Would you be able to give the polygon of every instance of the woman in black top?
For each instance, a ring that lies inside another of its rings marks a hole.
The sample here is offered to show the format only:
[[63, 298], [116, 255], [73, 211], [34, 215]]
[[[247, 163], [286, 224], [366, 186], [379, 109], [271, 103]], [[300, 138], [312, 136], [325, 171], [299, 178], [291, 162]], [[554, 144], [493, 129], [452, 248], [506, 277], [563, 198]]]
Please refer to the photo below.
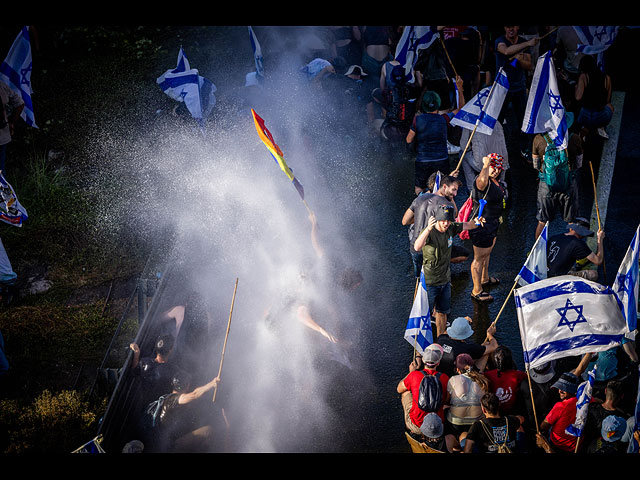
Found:
[[491, 302], [493, 298], [484, 288], [500, 284], [498, 279], [490, 276], [488, 270], [490, 255], [495, 244], [498, 228], [502, 220], [502, 215], [507, 194], [505, 185], [501, 183], [498, 179], [503, 169], [503, 157], [499, 154], [493, 153], [483, 158], [483, 168], [475, 180], [471, 194], [473, 201], [473, 211], [478, 212], [480, 199], [486, 200], [482, 214], [486, 221], [483, 228], [468, 231], [473, 245], [474, 258], [471, 264], [471, 271], [473, 282], [472, 298], [481, 302]]

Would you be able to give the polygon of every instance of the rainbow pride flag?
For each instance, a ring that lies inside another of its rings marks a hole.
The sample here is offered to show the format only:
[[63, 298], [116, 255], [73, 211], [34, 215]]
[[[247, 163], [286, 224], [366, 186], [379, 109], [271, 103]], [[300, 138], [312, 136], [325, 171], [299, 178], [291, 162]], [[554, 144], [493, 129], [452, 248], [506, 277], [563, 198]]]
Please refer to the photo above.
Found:
[[255, 125], [259, 136], [269, 151], [276, 162], [287, 176], [293, 183], [300, 196], [304, 201], [304, 188], [295, 177], [292, 171], [284, 160], [283, 153], [275, 142], [270, 132], [266, 127], [263, 119], [252, 109], [251, 110]]

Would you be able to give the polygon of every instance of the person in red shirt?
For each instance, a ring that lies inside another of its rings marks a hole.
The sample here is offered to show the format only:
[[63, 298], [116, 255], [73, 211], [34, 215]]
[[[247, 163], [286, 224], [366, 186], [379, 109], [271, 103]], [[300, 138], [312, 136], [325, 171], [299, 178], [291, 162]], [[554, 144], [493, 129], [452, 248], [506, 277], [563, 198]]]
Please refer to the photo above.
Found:
[[501, 345], [493, 352], [492, 360], [496, 368], [485, 372], [485, 376], [489, 379], [489, 387], [491, 392], [496, 394], [500, 401], [500, 410], [503, 415], [518, 415], [523, 413], [520, 407], [525, 405], [521, 402], [520, 395], [522, 395], [520, 387], [522, 381], [527, 379], [526, 373], [517, 369], [511, 351], [508, 347]]
[[418, 435], [422, 433], [420, 427], [427, 413], [418, 406], [417, 400], [421, 381], [425, 374], [438, 376], [442, 386], [442, 403], [437, 413], [440, 418], [444, 421], [444, 407], [449, 401], [447, 388], [449, 377], [447, 374], [436, 371], [443, 354], [443, 350], [441, 346], [435, 343], [429, 345], [422, 356], [424, 364], [424, 369], [420, 370], [415, 360], [409, 365], [409, 372], [399, 383], [397, 387], [397, 392], [401, 394], [401, 402], [403, 407], [406, 427], [411, 432]]
[[587, 367], [593, 353], [586, 353], [576, 368], [570, 372], [563, 373], [550, 388], [557, 388], [560, 400], [552, 408], [540, 425], [536, 443], [548, 453], [557, 452], [571, 453], [575, 452], [578, 437], [565, 433], [566, 428], [574, 422], [576, 417], [576, 405], [577, 401], [576, 392], [581, 381], [580, 377]]

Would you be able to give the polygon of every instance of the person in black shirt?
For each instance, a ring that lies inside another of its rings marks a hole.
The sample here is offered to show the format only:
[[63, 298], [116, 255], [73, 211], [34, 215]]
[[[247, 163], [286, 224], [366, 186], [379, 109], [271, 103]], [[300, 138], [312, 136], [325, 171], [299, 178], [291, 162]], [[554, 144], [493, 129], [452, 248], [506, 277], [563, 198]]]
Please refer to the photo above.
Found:
[[597, 253], [593, 253], [586, 243], [583, 238], [593, 236], [594, 232], [582, 225], [577, 223], [569, 223], [567, 233], [555, 235], [549, 238], [547, 248], [548, 278], [563, 275], [575, 275], [593, 281], [597, 281], [598, 275], [597, 270], [588, 270], [572, 271], [575, 262], [585, 258], [597, 266], [603, 263], [603, 242], [605, 234], [603, 230], [597, 231]]
[[499, 398], [493, 393], [487, 393], [482, 398], [481, 403], [482, 411], [485, 417], [475, 422], [470, 428], [465, 440], [464, 449], [464, 453], [470, 453], [474, 452], [483, 453], [496, 453], [505, 447], [509, 449], [510, 453], [516, 451], [516, 442], [517, 432], [521, 425], [519, 417], [510, 415], [504, 416], [500, 416], [499, 403]]

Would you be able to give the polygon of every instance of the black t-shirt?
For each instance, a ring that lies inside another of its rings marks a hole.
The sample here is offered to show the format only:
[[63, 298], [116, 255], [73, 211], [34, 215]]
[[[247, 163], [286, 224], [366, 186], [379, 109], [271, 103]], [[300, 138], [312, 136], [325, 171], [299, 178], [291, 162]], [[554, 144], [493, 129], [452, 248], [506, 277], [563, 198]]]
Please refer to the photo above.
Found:
[[[505, 417], [495, 418], [484, 418], [473, 423], [468, 432], [467, 439], [474, 441], [474, 447], [481, 453], [497, 453], [497, 446], [493, 443], [500, 444], [506, 443], [513, 453], [516, 447], [516, 442], [517, 430], [520, 425], [520, 420], [516, 417], [509, 415]], [[494, 442], [488, 437], [482, 423], [483, 421], [488, 430], [492, 434]]]
[[578, 238], [573, 235], [560, 234], [552, 236], [549, 240], [547, 245], [548, 259], [548, 277], [552, 277], [567, 274], [576, 261], [585, 258], [593, 253], [584, 240]]
[[455, 363], [456, 356], [462, 353], [468, 353], [474, 360], [482, 357], [485, 352], [485, 347], [476, 343], [453, 339], [447, 334], [443, 334], [437, 337], [436, 342], [437, 343], [442, 346], [444, 351], [443, 356], [438, 366], [437, 370], [447, 374], [450, 377], [456, 374]]

